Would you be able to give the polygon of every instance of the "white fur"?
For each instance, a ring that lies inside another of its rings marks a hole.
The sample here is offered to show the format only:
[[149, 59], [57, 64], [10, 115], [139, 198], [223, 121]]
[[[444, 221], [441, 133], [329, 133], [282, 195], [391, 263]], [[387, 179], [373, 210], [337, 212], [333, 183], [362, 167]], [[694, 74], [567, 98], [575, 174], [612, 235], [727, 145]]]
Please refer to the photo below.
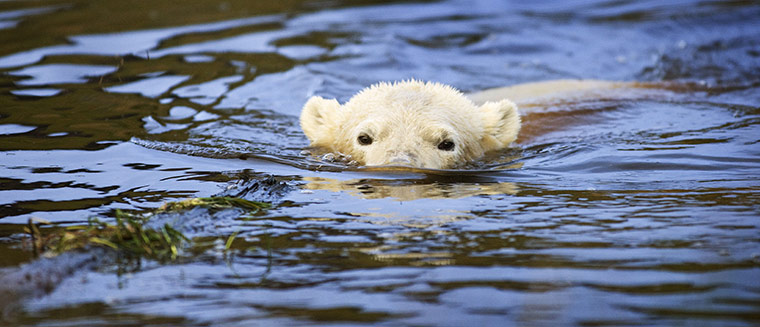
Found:
[[[410, 80], [391, 84], [380, 83], [363, 90], [341, 106], [336, 100], [327, 100], [320, 97], [312, 97], [304, 106], [301, 116], [301, 127], [313, 146], [349, 155], [361, 165], [402, 165], [426, 168], [450, 168], [481, 157], [484, 153], [505, 148], [516, 139], [520, 126], [520, 120], [516, 105], [508, 100], [484, 103], [478, 106], [456, 89], [442, 84]], [[437, 146], [445, 140], [455, 143], [452, 151], [442, 150]], [[359, 135], [367, 135], [373, 140], [370, 145], [362, 145], [358, 140]]]

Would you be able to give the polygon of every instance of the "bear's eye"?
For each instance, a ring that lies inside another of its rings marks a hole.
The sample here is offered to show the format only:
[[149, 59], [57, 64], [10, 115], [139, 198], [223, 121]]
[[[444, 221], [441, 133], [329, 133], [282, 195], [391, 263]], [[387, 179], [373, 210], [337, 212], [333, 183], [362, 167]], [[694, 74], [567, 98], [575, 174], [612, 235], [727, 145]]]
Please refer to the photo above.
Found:
[[454, 149], [455, 145], [453, 141], [447, 140], [445, 140], [438, 144], [437, 148], [440, 150], [448, 151], [452, 151]]
[[363, 145], [368, 145], [372, 144], [373, 140], [371, 137], [366, 134], [360, 134], [357, 139], [360, 144]]

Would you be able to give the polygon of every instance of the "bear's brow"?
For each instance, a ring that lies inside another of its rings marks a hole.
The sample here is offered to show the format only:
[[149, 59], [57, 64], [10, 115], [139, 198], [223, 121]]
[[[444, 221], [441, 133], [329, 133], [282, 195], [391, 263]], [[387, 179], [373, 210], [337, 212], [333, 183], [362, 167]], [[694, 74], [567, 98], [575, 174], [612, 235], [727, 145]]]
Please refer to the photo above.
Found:
[[431, 95], [427, 93], [414, 90], [400, 90], [389, 95], [388, 98], [389, 102], [411, 109], [410, 107], [424, 107], [432, 105], [432, 99]]
[[450, 139], [451, 135], [456, 134], [447, 127], [438, 125], [434, 125], [428, 127], [423, 130], [423, 135], [430, 135], [429, 141], [435, 142], [439, 142], [448, 139]]

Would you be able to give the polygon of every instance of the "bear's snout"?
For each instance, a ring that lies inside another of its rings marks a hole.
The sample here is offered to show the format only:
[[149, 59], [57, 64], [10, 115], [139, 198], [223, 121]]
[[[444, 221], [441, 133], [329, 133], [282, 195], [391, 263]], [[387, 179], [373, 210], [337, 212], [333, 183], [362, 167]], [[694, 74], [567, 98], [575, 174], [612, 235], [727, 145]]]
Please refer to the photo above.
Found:
[[399, 151], [395, 152], [391, 152], [387, 157], [388, 159], [385, 164], [388, 165], [415, 166], [419, 166], [417, 163], [418, 156], [412, 152], [406, 151]]

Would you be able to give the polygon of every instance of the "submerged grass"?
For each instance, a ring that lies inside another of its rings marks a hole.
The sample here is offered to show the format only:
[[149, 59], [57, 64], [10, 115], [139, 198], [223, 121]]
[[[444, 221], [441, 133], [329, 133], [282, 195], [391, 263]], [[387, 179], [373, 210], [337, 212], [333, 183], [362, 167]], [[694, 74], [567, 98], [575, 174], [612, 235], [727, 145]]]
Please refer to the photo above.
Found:
[[251, 213], [255, 213], [270, 206], [268, 203], [246, 200], [241, 198], [227, 197], [203, 197], [199, 198], [195, 198], [174, 202], [170, 202], [165, 204], [158, 209], [158, 212], [180, 211], [199, 206], [214, 209], [222, 209], [236, 207], [249, 211]]
[[[156, 229], [146, 228], [145, 224], [157, 213], [182, 211], [197, 207], [220, 209], [236, 207], [252, 212], [257, 212], [270, 206], [268, 203], [258, 202], [238, 198], [226, 197], [210, 197], [206, 198], [196, 198], [175, 202], [167, 203], [151, 214], [144, 215], [124, 212], [120, 210], [115, 210], [115, 224], [102, 221], [97, 218], [90, 218], [87, 225], [66, 227], [53, 230], [44, 234], [38, 225], [51, 223], [43, 221], [30, 219], [27, 229], [31, 239], [34, 254], [56, 255], [65, 252], [94, 246], [109, 248], [130, 255], [162, 261], [169, 261], [177, 259], [183, 246], [190, 243], [190, 239], [168, 224]], [[238, 233], [236, 233], [227, 240], [226, 249]]]
[[39, 228], [31, 220], [28, 227], [32, 241], [35, 254], [56, 255], [65, 252], [95, 246], [107, 247], [131, 255], [163, 261], [176, 259], [183, 244], [190, 241], [187, 237], [167, 224], [157, 229], [146, 228], [144, 224], [148, 221], [147, 217], [135, 214], [127, 213], [117, 210], [115, 214], [115, 223], [104, 222], [97, 218], [90, 218], [87, 225], [66, 227], [59, 229], [54, 229], [50, 234], [43, 234]]

